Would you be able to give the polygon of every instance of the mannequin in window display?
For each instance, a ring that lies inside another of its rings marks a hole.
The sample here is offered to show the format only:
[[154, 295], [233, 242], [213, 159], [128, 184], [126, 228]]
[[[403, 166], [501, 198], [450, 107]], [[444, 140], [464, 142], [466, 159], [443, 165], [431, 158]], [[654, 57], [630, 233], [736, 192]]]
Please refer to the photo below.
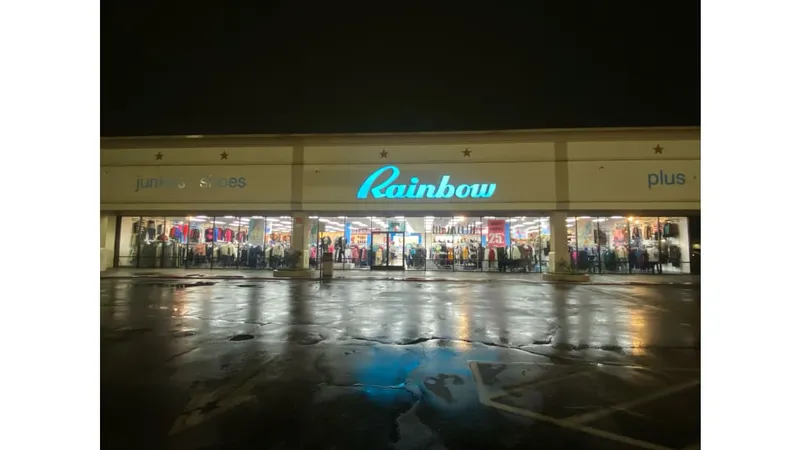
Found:
[[155, 221], [151, 220], [148, 220], [147, 223], [146, 229], [147, 239], [150, 240], [155, 240], [156, 234], [156, 230]]
[[341, 236], [336, 238], [335, 243], [335, 258], [336, 262], [343, 262], [344, 250], [343, 238]]
[[323, 253], [327, 253], [329, 249], [331, 246], [331, 238], [328, 236], [324, 236], [320, 241], [321, 246], [323, 251]]

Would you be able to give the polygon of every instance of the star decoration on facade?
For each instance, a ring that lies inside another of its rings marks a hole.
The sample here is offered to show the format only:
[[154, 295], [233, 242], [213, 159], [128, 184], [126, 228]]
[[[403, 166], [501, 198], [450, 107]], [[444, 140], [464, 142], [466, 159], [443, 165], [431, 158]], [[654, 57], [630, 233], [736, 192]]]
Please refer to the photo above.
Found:
[[158, 152], [155, 156], [156, 160], [162, 160], [164, 155], [160, 152]]
[[380, 156], [382, 159], [386, 159], [388, 156], [388, 152], [384, 149], [380, 152]]
[[220, 155], [221, 160], [227, 160], [228, 158], [228, 153], [225, 151], [223, 151]]
[[660, 146], [660, 144], [653, 148], [655, 154], [663, 154], [663, 147]]
[[471, 150], [470, 150], [467, 148], [465, 148], [462, 152], [465, 158], [466, 157], [471, 157]]

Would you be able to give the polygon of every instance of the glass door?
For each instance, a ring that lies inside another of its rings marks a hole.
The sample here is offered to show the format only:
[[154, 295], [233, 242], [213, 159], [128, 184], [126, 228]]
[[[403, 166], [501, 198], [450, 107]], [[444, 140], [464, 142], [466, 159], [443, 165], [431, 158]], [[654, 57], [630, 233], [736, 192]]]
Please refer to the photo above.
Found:
[[403, 232], [371, 232], [370, 261], [370, 268], [376, 270], [405, 270], [405, 237]]

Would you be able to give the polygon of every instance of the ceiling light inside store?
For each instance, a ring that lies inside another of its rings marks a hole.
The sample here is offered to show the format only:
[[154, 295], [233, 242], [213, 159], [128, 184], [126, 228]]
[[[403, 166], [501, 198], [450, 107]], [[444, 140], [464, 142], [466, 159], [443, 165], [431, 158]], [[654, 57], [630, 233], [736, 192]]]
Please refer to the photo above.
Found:
[[512, 223], [514, 222], [516, 222], [519, 220], [515, 218], [511, 218], [506, 221]]
[[609, 218], [614, 219], [624, 219], [624, 216], [612, 216]]
[[195, 217], [198, 219], [206, 219], [209, 217], [200, 215]]
[[232, 219], [236, 217], [232, 216], [224, 216], [224, 218], [228, 219]]
[[571, 222], [575, 222], [575, 219], [573, 218], [568, 218], [567, 217], [566, 222], [570, 223]]
[[591, 216], [579, 216], [578, 219], [591, 219]]
[[606, 221], [606, 218], [597, 218], [592, 220], [594, 222], [602, 222]]
[[318, 219], [318, 216], [311, 216], [308, 218], [313, 219]]

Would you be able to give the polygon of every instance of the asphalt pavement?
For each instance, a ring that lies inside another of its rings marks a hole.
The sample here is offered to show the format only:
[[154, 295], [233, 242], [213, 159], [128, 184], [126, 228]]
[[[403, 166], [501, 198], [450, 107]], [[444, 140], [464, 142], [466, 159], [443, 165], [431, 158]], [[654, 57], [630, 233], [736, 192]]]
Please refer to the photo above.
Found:
[[700, 448], [700, 290], [690, 286], [620, 286], [536, 284], [512, 282], [490, 283], [351, 280], [346, 282], [217, 280], [101, 279], [101, 439], [103, 448], [126, 449], [525, 449], [540, 446], [552, 449]]

